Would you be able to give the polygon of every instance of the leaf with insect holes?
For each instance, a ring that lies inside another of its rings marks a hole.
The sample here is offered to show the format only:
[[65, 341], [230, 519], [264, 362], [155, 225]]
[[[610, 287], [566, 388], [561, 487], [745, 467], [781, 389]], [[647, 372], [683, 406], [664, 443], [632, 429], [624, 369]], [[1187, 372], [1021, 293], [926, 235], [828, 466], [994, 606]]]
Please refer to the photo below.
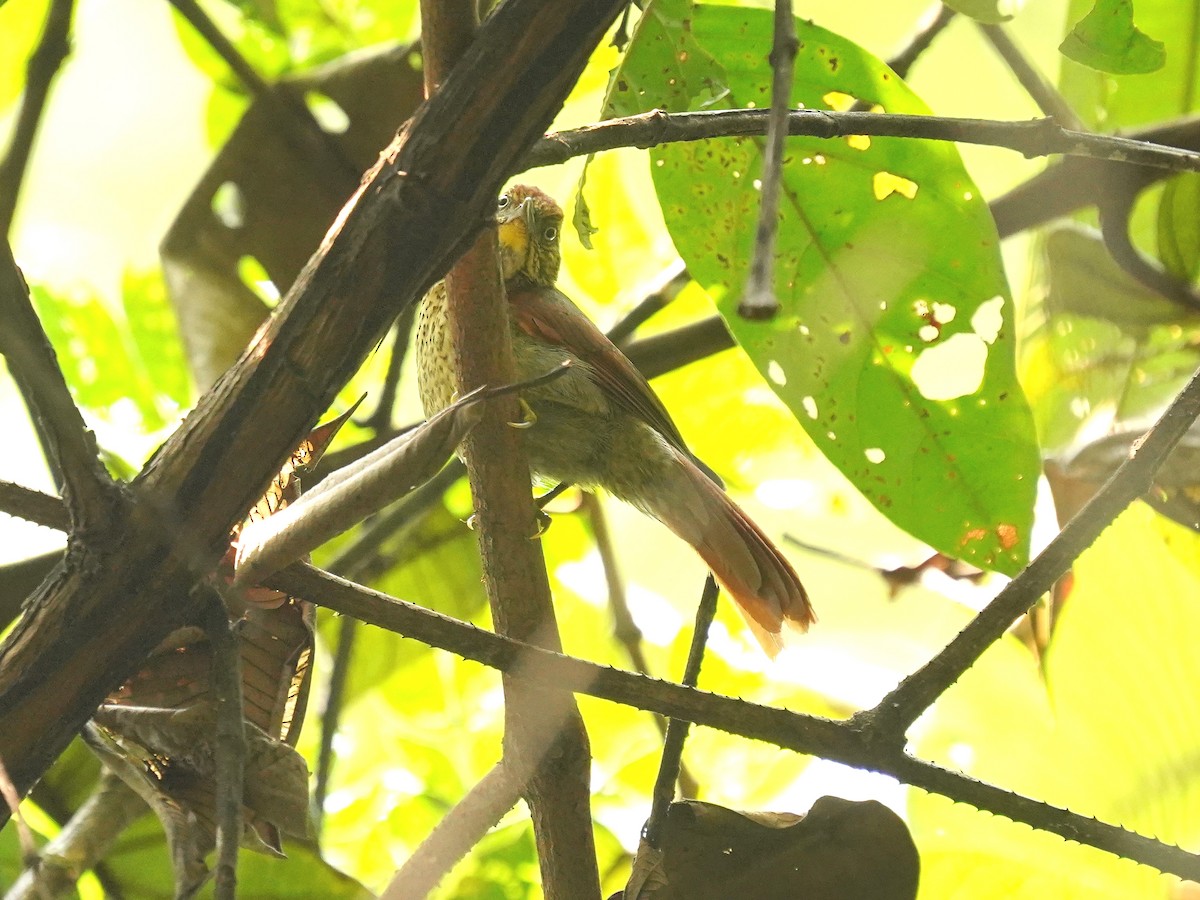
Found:
[[[673, 144], [651, 150], [652, 172], [666, 222], [692, 276], [713, 295], [737, 341], [822, 450], [887, 517], [941, 551], [983, 567], [1014, 573], [1027, 558], [1039, 459], [1032, 417], [1015, 374], [1012, 302], [1002, 268], [995, 225], [952, 144], [859, 136], [832, 140], [789, 138], [784, 158], [775, 288], [782, 310], [771, 322], [747, 322], [735, 313], [753, 253], [764, 139], [748, 137]], [[772, 19], [770, 11], [658, 0], [649, 7], [614, 82], [610, 103], [616, 114], [769, 105]], [[843, 110], [861, 101], [889, 112], [927, 114], [927, 108], [884, 64], [845, 39], [798, 19], [799, 41], [791, 106]]]

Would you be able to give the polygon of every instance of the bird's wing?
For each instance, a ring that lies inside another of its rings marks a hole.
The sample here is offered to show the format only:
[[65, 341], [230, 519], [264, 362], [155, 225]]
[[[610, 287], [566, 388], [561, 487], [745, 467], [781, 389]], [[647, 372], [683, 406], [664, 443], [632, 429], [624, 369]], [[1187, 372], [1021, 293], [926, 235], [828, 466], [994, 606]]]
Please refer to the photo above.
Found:
[[508, 297], [513, 322], [526, 334], [540, 341], [564, 347], [588, 365], [596, 382], [611, 400], [654, 428], [670, 443], [686, 455], [691, 455], [677, 427], [664, 406], [642, 375], [623, 353], [561, 292], [551, 286], [509, 285]]

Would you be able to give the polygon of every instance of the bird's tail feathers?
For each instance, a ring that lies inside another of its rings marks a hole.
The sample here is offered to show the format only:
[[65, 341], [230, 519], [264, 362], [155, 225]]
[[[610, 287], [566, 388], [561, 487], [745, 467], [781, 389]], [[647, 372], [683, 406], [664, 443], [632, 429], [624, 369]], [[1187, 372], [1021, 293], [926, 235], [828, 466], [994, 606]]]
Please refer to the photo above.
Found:
[[683, 465], [674, 470], [680, 474], [670, 501], [646, 510], [695, 548], [737, 604], [755, 637], [772, 658], [782, 649], [782, 631], [784, 623], [804, 632], [816, 619], [805, 590], [791, 565], [759, 527], [691, 460], [679, 452], [678, 456]]

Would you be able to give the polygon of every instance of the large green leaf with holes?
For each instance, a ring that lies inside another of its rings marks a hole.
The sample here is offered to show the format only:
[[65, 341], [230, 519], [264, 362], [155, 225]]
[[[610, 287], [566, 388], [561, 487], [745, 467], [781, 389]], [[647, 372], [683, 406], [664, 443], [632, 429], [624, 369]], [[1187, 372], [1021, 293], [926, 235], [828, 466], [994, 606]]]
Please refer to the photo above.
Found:
[[[1010, 573], [1026, 560], [1039, 458], [1031, 414], [1015, 377], [1012, 303], [1001, 265], [994, 223], [953, 146], [934, 142], [858, 138], [835, 140], [789, 138], [784, 164], [775, 286], [782, 312], [768, 323], [743, 321], [735, 312], [752, 257], [763, 151], [760, 137], [671, 144], [652, 151], [654, 181], [670, 232], [692, 275], [713, 294], [736, 339], [827, 456], [893, 521], [943, 552]], [[610, 111], [626, 114], [657, 108], [673, 110], [769, 106], [771, 12], [658, 0], [649, 7], [610, 93]], [[845, 108], [859, 99], [889, 112], [928, 113], [926, 106], [882, 63], [838, 36], [798, 19], [800, 44], [790, 105], [821, 109]]]

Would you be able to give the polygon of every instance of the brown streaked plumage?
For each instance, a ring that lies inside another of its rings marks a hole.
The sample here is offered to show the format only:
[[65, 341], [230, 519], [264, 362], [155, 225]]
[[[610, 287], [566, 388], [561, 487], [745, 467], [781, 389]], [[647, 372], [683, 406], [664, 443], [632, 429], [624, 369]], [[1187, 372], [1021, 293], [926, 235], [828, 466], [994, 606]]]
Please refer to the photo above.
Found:
[[[815, 619], [805, 591], [789, 562], [744, 512], [724, 492], [693, 457], [663, 404], [634, 366], [555, 285], [560, 264], [559, 235], [564, 215], [554, 200], [537, 188], [517, 185], [502, 196], [497, 214], [501, 261], [509, 306], [518, 379], [526, 379], [550, 371], [569, 358], [573, 364], [562, 377], [521, 394], [537, 418], [525, 433], [531, 468], [537, 475], [590, 488], [600, 487], [656, 518], [696, 549], [741, 609], [755, 636], [772, 656], [780, 649], [782, 625], [787, 622], [803, 630]], [[449, 405], [454, 394], [453, 349], [446, 324], [444, 282], [432, 288], [422, 305], [417, 326], [418, 379], [421, 398], [428, 415]]]

